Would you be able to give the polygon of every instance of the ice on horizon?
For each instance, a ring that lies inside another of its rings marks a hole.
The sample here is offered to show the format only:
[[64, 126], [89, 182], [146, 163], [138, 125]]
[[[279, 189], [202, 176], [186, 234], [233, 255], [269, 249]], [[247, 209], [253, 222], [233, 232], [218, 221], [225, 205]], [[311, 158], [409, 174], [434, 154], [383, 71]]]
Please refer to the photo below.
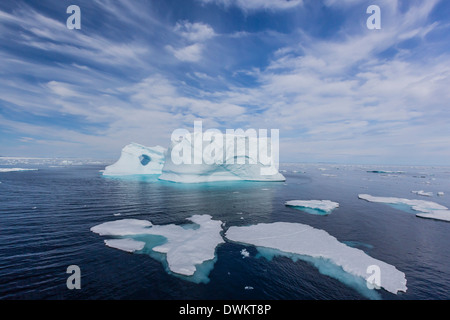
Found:
[[[405, 274], [398, 270], [394, 266], [373, 258], [360, 249], [350, 247], [340, 242], [335, 238], [323, 230], [316, 229], [307, 225], [298, 223], [276, 222], [274, 223], [262, 223], [254, 225], [241, 227], [230, 227], [225, 234], [226, 238], [232, 241], [244, 244], [256, 246], [258, 248], [267, 248], [277, 250], [280, 254], [295, 255], [295, 257], [304, 260], [309, 261], [309, 257], [325, 262], [329, 262], [341, 268], [346, 273], [366, 281], [368, 280], [371, 274], [367, 272], [369, 266], [377, 265], [381, 271], [381, 287], [390, 292], [396, 294], [400, 291], [405, 292], [407, 290]], [[333, 274], [335, 278], [340, 279], [339, 274]]]
[[91, 228], [91, 231], [103, 236], [112, 236], [130, 238], [134, 242], [120, 242], [109, 240], [106, 244], [112, 247], [129, 252], [133, 249], [140, 250], [144, 248], [138, 249], [141, 244], [135, 242], [142, 242], [142, 235], [149, 235], [160, 236], [166, 239], [164, 243], [150, 248], [155, 252], [165, 254], [168, 267], [171, 272], [185, 276], [193, 276], [202, 263], [214, 260], [216, 247], [224, 241], [220, 234], [222, 221], [218, 220], [213, 220], [210, 215], [195, 215], [187, 219], [199, 227], [197, 228], [188, 228], [178, 225], [173, 224], [165, 225], [153, 225], [149, 220], [127, 219], [106, 222]]
[[327, 214], [331, 213], [331, 211], [339, 207], [339, 203], [328, 200], [291, 200], [285, 202], [285, 205], [290, 207], [294, 207], [299, 209], [306, 212], [310, 213], [312, 213], [307, 210], [302, 210], [303, 209], [310, 209], [314, 210], [313, 214]]
[[381, 170], [369, 170], [366, 172], [370, 173], [374, 173], [387, 174], [403, 174], [406, 172], [404, 171], [397, 171]]
[[136, 143], [132, 143], [127, 145], [122, 149], [120, 159], [112, 165], [107, 166], [103, 172], [103, 175], [108, 176], [138, 175], [158, 175], [162, 173], [162, 168], [164, 164], [165, 155], [164, 154], [166, 149], [160, 146], [148, 147]]
[[414, 199], [409, 199], [390, 197], [377, 197], [366, 194], [357, 195], [359, 198], [370, 202], [390, 204], [393, 205], [405, 205], [411, 208], [412, 210], [420, 212], [415, 215], [418, 217], [439, 220], [446, 221], [450, 221], [450, 210], [446, 207], [437, 203], [430, 201]]
[[31, 168], [0, 168], [0, 172], [13, 172], [30, 171], [36, 171], [39, 169]]

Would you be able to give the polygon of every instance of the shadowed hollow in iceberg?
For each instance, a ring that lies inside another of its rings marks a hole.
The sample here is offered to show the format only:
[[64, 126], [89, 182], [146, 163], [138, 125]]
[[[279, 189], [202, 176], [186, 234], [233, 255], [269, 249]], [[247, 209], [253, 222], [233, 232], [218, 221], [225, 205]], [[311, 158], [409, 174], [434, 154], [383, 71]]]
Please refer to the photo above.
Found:
[[335, 238], [324, 231], [316, 229], [307, 225], [297, 223], [275, 222], [277, 223], [263, 224], [265, 223], [243, 227], [230, 227], [226, 233], [226, 238], [233, 241], [258, 247], [269, 248], [275, 249], [285, 253], [298, 254], [301, 260], [303, 256], [325, 259], [340, 267], [346, 272], [354, 276], [368, 280], [371, 274], [367, 271], [369, 267], [374, 265], [379, 267], [381, 272], [380, 285], [386, 290], [393, 293], [400, 291], [406, 292], [407, 291], [405, 274], [397, 269], [393, 266], [369, 256], [361, 250], [350, 247], [340, 242]]
[[153, 147], [146, 147], [135, 143], [131, 143], [123, 148], [119, 160], [115, 163], [105, 168], [103, 175], [113, 175], [121, 176], [119, 175], [161, 174], [165, 156], [164, 155], [165, 149], [159, 146]]

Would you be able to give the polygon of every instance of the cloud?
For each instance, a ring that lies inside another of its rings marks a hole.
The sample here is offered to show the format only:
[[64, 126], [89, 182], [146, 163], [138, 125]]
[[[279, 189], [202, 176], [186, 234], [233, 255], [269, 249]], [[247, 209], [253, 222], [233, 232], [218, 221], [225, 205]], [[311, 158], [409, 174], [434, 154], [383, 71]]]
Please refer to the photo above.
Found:
[[[237, 19], [237, 25], [223, 28], [222, 21], [192, 22], [192, 15], [156, 17], [144, 1], [131, 8], [125, 1], [93, 1], [95, 8], [104, 8], [112, 22], [83, 28], [80, 32], [68, 32], [63, 22], [25, 4], [8, 11], [0, 11], [0, 38], [4, 44], [0, 50], [0, 130], [11, 141], [17, 141], [28, 153], [50, 152], [53, 144], [55, 152], [114, 155], [127, 143], [134, 141], [149, 145], [167, 144], [171, 131], [182, 126], [191, 130], [194, 119], [204, 120], [204, 128], [280, 128], [282, 161], [356, 161], [372, 162], [394, 160], [425, 162], [437, 159], [442, 162], [450, 158], [448, 144], [450, 111], [445, 104], [450, 100], [450, 57], [445, 37], [448, 26], [431, 18], [439, 1], [413, 1], [402, 7], [397, 1], [379, 1], [382, 11], [382, 29], [374, 31], [365, 27], [365, 10], [360, 16], [346, 15], [342, 22], [326, 31], [326, 35], [295, 26], [283, 32], [272, 27], [286, 17], [288, 6], [301, 6], [301, 1], [264, 1], [204, 0], [203, 4], [210, 3], [219, 4], [219, 17]], [[256, 22], [248, 17], [228, 16], [236, 10], [222, 10], [233, 5], [244, 10], [278, 10], [276, 17], [257, 17], [266, 20]], [[330, 15], [355, 10], [366, 2], [349, 0], [341, 2], [329, 0], [325, 2]], [[306, 24], [317, 24], [314, 9]], [[32, 144], [46, 145], [41, 150]], [[150, 26], [143, 25], [147, 16]], [[88, 22], [86, 9], [83, 18]]]
[[195, 42], [201, 42], [213, 38], [215, 35], [214, 29], [210, 26], [206, 24], [200, 23], [199, 22], [191, 23], [187, 21], [180, 21], [175, 25], [174, 31], [190, 41]]
[[165, 48], [174, 55], [178, 60], [188, 62], [197, 62], [201, 60], [202, 56], [203, 47], [202, 44], [200, 44], [196, 43], [188, 46], [176, 49], [169, 45]]
[[78, 95], [74, 90], [70, 88], [70, 85], [63, 83], [55, 81], [51, 81], [47, 83], [47, 87], [55, 94], [62, 97], [77, 97]]
[[284, 10], [293, 8], [299, 6], [303, 4], [303, 0], [197, 0], [204, 4], [214, 4], [223, 6], [227, 7], [234, 6], [239, 8], [245, 11], [256, 10]]

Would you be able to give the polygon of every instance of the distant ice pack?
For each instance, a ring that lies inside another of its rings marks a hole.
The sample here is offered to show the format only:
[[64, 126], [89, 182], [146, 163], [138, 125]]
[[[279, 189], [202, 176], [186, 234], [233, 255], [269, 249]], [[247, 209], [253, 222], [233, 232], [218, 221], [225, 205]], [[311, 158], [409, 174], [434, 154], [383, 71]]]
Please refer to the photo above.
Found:
[[39, 169], [20, 168], [0, 168], [0, 172], [12, 172], [29, 171], [36, 171]]

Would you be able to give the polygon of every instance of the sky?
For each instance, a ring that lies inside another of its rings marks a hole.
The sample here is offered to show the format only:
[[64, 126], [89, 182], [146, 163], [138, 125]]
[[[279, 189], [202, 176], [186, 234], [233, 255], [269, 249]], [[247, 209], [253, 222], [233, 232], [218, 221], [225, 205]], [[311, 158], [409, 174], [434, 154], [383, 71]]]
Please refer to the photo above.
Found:
[[[49, 157], [69, 157], [111, 159], [118, 158], [121, 148], [131, 142], [152, 146], [169, 146], [171, 133], [178, 128], [193, 129], [194, 120], [203, 120], [203, 129], [280, 129], [280, 162], [327, 162], [373, 164], [450, 165], [450, 2], [445, 0], [416, 1], [412, 0], [166, 0], [44, 0], [36, 1], [6, 0], [0, 2], [0, 156]], [[381, 29], [368, 29], [366, 23], [370, 15], [366, 11], [371, 4], [379, 6], [381, 13]], [[67, 29], [66, 22], [71, 14], [66, 11], [69, 5], [79, 5], [81, 29]]]

